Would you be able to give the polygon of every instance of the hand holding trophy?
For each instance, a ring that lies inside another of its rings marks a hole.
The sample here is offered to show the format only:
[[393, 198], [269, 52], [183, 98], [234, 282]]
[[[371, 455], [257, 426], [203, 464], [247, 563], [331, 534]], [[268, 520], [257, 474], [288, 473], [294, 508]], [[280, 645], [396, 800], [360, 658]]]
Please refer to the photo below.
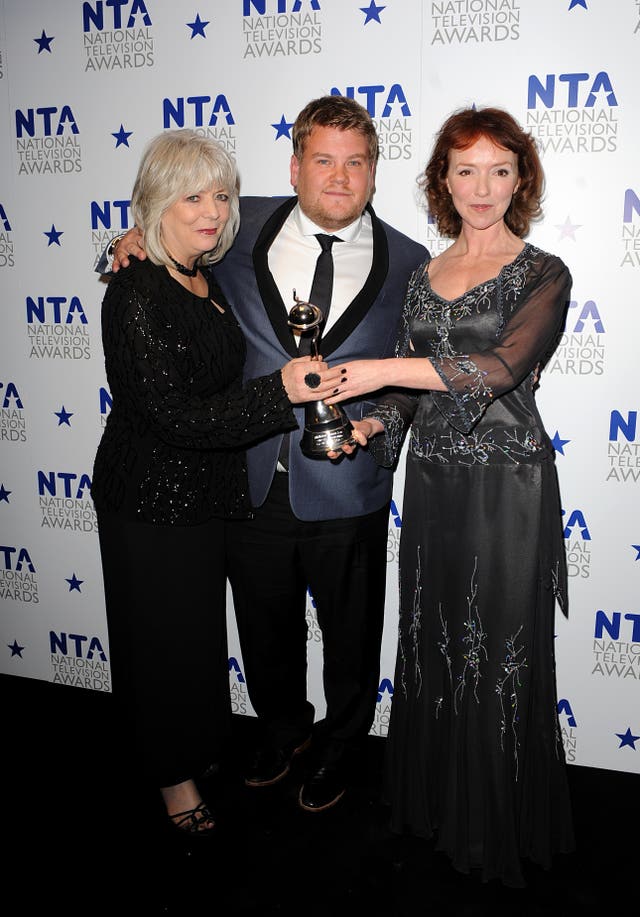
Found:
[[[303, 435], [299, 446], [306, 456], [314, 458], [325, 457], [329, 452], [338, 451], [342, 445], [351, 441], [353, 430], [350, 420], [339, 405], [327, 405], [321, 400], [305, 404], [305, 422]], [[293, 290], [295, 304], [289, 312], [288, 323], [294, 330], [301, 332], [314, 331], [310, 343], [312, 360], [319, 360], [318, 347], [320, 332], [320, 326], [324, 317], [322, 312], [317, 306], [299, 299]], [[305, 382], [310, 389], [316, 388], [320, 383], [320, 378], [314, 371], [305, 375]]]

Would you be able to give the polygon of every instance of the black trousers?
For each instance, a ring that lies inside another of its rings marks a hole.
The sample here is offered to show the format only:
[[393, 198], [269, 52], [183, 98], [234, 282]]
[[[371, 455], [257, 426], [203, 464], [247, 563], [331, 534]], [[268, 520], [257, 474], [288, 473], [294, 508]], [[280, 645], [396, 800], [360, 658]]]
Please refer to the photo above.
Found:
[[327, 715], [315, 729], [314, 744], [327, 764], [366, 737], [373, 720], [379, 684], [380, 650], [384, 613], [389, 506], [361, 517], [313, 522], [297, 520], [290, 508], [287, 473], [277, 472], [267, 500], [251, 520], [233, 521], [227, 525], [227, 560], [249, 697], [268, 739], [280, 744], [309, 736], [315, 712], [307, 697], [307, 645], [306, 594], [311, 591], [323, 640], [323, 682]]
[[231, 718], [225, 612], [224, 521], [215, 519], [196, 526], [158, 526], [122, 520], [117, 514], [97, 513], [104, 582], [114, 700], [118, 703], [122, 726], [120, 741], [127, 771], [152, 786], [169, 786], [197, 776], [222, 754], [230, 730]]

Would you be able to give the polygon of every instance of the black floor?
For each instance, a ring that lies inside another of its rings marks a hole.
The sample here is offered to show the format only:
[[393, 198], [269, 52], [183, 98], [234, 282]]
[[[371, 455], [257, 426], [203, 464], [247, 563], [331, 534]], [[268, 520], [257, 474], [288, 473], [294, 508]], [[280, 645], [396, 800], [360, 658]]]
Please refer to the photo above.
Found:
[[234, 750], [222, 774], [203, 788], [217, 817], [218, 837], [188, 847], [166, 830], [162, 807], [155, 795], [138, 795], [133, 805], [121, 788], [128, 775], [115, 768], [113, 746], [118, 733], [111, 696], [33, 680], [0, 676], [6, 803], [0, 811], [3, 840], [0, 898], [2, 914], [123, 915], [327, 915], [365, 914], [374, 917], [497, 915], [532, 917], [560, 912], [578, 916], [637, 913], [639, 783], [637, 775], [573, 766], [569, 769], [578, 846], [577, 854], [559, 858], [550, 873], [530, 867], [527, 888], [515, 890], [457, 874], [429, 842], [389, 834], [386, 810], [378, 799], [385, 740], [371, 737], [367, 770], [360, 783], [333, 810], [316, 814], [304, 813], [296, 807], [297, 773], [272, 789], [246, 789], [239, 778], [239, 764], [252, 740], [256, 721], [246, 717], [234, 718]]

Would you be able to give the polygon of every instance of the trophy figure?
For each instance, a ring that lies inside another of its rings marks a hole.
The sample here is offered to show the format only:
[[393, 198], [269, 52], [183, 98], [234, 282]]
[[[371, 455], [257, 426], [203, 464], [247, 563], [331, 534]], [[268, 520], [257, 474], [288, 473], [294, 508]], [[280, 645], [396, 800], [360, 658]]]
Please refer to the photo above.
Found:
[[[340, 446], [352, 440], [353, 427], [343, 409], [338, 405], [328, 405], [321, 400], [305, 404], [305, 422], [303, 435], [299, 446], [306, 456], [316, 458], [326, 456], [327, 452], [339, 450]], [[313, 331], [311, 342], [311, 360], [319, 360], [318, 343], [320, 335], [319, 327], [323, 320], [322, 311], [315, 305], [299, 300], [294, 289], [293, 293], [295, 304], [289, 312], [288, 323], [292, 328], [300, 332]], [[320, 385], [320, 378], [317, 373], [309, 372], [304, 380], [310, 389]]]

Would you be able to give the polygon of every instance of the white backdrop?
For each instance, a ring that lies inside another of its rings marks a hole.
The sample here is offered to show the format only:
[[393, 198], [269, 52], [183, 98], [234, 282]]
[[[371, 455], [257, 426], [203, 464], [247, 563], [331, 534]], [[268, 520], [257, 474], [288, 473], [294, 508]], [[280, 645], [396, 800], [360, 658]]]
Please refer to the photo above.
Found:
[[[244, 194], [287, 195], [291, 123], [307, 100], [333, 91], [353, 96], [370, 110], [383, 142], [374, 204], [379, 215], [436, 252], [444, 247], [419, 200], [415, 179], [426, 162], [435, 131], [450, 112], [468, 104], [504, 106], [540, 140], [547, 179], [545, 215], [529, 239], [566, 260], [575, 280], [566, 333], [540, 384], [541, 414], [557, 447], [570, 575], [570, 620], [558, 615], [556, 640], [561, 724], [569, 762], [640, 773], [640, 521], [637, 507], [640, 466], [639, 388], [632, 385], [632, 339], [640, 330], [637, 314], [640, 261], [639, 107], [640, 5], [636, 0], [320, 0], [89, 0], [0, 0], [0, 271], [2, 324], [0, 374], [0, 671], [109, 691], [109, 658], [94, 511], [89, 494], [93, 457], [109, 407], [100, 338], [99, 314], [103, 288], [91, 268], [107, 239], [130, 225], [129, 194], [143, 146], [162, 129], [190, 126], [217, 138], [238, 158]], [[397, 611], [397, 548], [401, 525], [403, 476], [399, 471], [389, 527], [387, 608], [379, 702], [373, 732], [385, 735], [391, 702]], [[251, 713], [230, 606], [230, 674], [235, 712]], [[310, 692], [321, 716], [320, 635], [309, 599]], [[188, 581], [190, 569], [170, 569], [162, 574]]]

